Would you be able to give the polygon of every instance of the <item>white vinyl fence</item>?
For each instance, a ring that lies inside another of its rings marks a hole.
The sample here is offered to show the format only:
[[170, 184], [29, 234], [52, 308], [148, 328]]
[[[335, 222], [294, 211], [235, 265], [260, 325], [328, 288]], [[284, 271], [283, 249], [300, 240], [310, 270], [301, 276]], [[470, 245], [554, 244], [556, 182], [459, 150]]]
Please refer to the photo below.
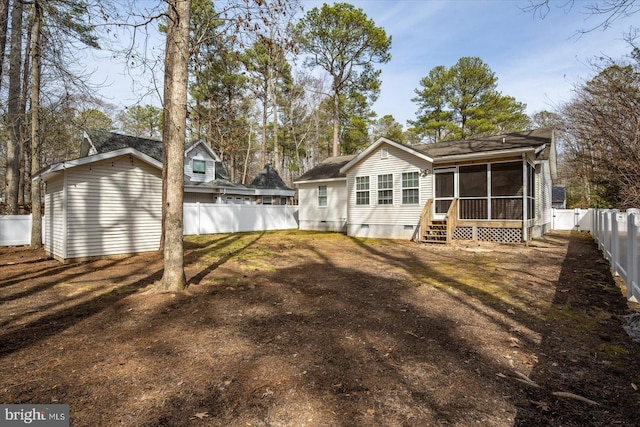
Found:
[[[0, 246], [10, 246], [31, 245], [31, 235], [32, 219], [31, 215], [0, 215]], [[44, 230], [45, 222], [43, 217], [42, 225], [43, 229], [43, 244], [44, 242]]]
[[589, 209], [553, 209], [552, 220], [552, 230], [579, 231], [591, 231], [591, 221], [592, 217]]
[[[190, 235], [277, 230], [298, 228], [298, 206], [264, 205], [245, 205], [202, 203], [185, 203], [183, 214], [184, 224], [183, 235]], [[29, 245], [31, 237], [31, 215], [12, 215], [10, 216], [0, 216], [0, 246], [10, 246]], [[45, 222], [43, 218], [43, 244], [45, 235], [44, 230]]]
[[230, 204], [200, 203], [185, 203], [183, 212], [184, 224], [183, 235], [190, 235], [225, 233], [290, 229], [298, 229], [298, 206], [280, 205], [252, 205]]
[[627, 299], [640, 303], [640, 209], [630, 209], [625, 212], [621, 212], [617, 210], [607, 210], [595, 209], [591, 212], [593, 227], [592, 234], [604, 256], [610, 262], [612, 274], [621, 276], [627, 287]]

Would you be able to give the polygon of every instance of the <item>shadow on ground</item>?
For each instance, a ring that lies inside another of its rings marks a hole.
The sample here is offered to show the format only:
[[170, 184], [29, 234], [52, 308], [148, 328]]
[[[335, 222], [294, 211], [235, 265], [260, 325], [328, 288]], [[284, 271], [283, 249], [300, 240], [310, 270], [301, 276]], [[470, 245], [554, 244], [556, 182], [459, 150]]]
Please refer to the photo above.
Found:
[[[15, 403], [70, 403], [73, 425], [371, 425], [634, 425], [639, 396], [630, 383], [638, 381], [638, 347], [623, 334], [620, 317], [628, 308], [590, 239], [580, 234], [555, 235], [531, 247], [466, 243], [452, 247], [432, 247], [403, 242], [350, 239], [338, 234], [288, 232], [276, 233], [201, 236], [187, 241], [187, 276], [191, 285], [185, 295], [149, 295], [139, 291], [159, 274], [157, 259], [144, 257], [115, 264], [89, 264], [65, 278], [49, 264], [27, 263], [29, 270], [54, 272], [27, 285], [16, 270], [0, 294], [9, 306], [39, 304], [49, 312], [27, 314], [17, 320], [5, 312], [0, 357], [0, 401]], [[80, 303], [66, 307], [63, 294], [55, 304], [56, 283], [100, 279], [109, 294], [86, 295]], [[596, 401], [598, 405], [551, 394], [559, 390]]]

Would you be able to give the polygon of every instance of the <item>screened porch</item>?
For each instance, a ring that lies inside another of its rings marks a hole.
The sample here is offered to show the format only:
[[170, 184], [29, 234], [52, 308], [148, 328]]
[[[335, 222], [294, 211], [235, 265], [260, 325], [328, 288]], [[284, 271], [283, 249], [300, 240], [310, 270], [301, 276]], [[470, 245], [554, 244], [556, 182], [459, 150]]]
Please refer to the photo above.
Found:
[[444, 218], [452, 204], [453, 200], [457, 198], [457, 203], [455, 215], [459, 226], [468, 221], [474, 222], [479, 221], [520, 221], [533, 219], [535, 214], [535, 169], [531, 164], [525, 161], [512, 161], [465, 165], [435, 169], [434, 214], [435, 219]]

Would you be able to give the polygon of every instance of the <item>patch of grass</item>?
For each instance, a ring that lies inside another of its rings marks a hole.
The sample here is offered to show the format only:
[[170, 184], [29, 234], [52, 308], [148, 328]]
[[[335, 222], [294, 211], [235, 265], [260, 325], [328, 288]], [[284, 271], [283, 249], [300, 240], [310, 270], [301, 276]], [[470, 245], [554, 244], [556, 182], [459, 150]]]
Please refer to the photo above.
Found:
[[609, 356], [624, 356], [629, 355], [629, 351], [626, 349], [622, 347], [616, 345], [610, 344], [605, 344], [607, 343], [599, 345], [599, 350]]

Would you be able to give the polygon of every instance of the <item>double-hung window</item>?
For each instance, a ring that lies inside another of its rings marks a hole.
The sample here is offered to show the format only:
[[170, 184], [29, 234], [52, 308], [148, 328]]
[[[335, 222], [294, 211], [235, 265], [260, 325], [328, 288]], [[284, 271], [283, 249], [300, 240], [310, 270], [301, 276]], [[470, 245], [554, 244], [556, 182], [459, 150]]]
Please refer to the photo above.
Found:
[[203, 160], [192, 159], [192, 169], [194, 174], [205, 174], [206, 172], [206, 162]]
[[318, 187], [318, 206], [321, 207], [327, 207], [327, 185], [323, 185]]
[[362, 176], [360, 177], [356, 177], [356, 205], [369, 205], [370, 201], [369, 196], [370, 198], [369, 187], [369, 176]]
[[402, 204], [419, 204], [419, 176], [417, 171], [413, 172], [402, 173]]
[[378, 175], [378, 205], [393, 205], [393, 174], [385, 174], [383, 175]]

